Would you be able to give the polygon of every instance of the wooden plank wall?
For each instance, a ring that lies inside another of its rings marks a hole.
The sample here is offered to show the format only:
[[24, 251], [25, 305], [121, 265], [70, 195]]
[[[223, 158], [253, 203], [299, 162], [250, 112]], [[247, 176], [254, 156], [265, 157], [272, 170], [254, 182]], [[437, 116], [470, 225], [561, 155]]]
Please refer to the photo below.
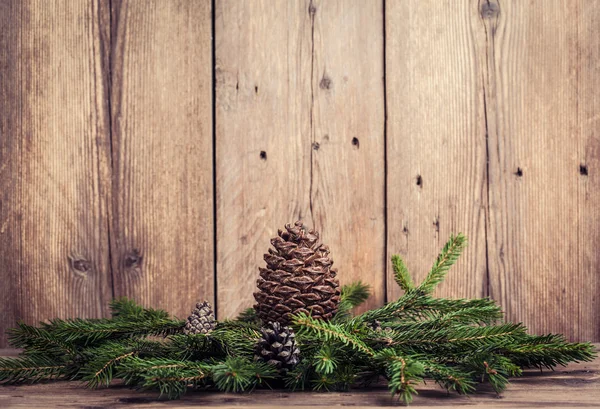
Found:
[[309, 0], [186, 1], [182, 0], [0, 0], [0, 347], [6, 345], [4, 330], [19, 319], [31, 322], [56, 316], [105, 317], [110, 298], [125, 295], [184, 317], [196, 300], [215, 301], [219, 317], [230, 317], [253, 303], [254, 280], [270, 239], [285, 224], [299, 218], [320, 230], [345, 283], [360, 279], [373, 286], [369, 309], [398, 296], [387, 259], [399, 252], [418, 279], [423, 277], [450, 233], [461, 231], [470, 237], [470, 246], [438, 294], [453, 297], [491, 296], [500, 301], [511, 320], [522, 320], [535, 332], [562, 331], [572, 340], [600, 340], [600, 95], [600, 5], [587, 1], [552, 0], [540, 5], [515, 0], [407, 1]]

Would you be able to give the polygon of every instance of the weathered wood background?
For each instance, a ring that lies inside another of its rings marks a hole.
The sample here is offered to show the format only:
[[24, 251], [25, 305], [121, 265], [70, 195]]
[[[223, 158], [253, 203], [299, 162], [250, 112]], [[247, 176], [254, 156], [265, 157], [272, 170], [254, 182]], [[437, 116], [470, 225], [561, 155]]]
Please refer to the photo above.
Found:
[[111, 297], [125, 295], [185, 317], [196, 299], [215, 301], [219, 318], [230, 316], [251, 305], [255, 278], [270, 239], [283, 224], [300, 218], [321, 231], [345, 282], [361, 279], [373, 286], [370, 308], [400, 295], [390, 275], [389, 255], [400, 252], [416, 276], [423, 277], [450, 233], [467, 233], [471, 245], [437, 294], [456, 297], [491, 296], [500, 302], [511, 320], [522, 320], [535, 332], [563, 331], [571, 340], [600, 340], [600, 2], [582, 0], [506, 1], [353, 0], [0, 0], [0, 346], [7, 344], [4, 330], [19, 319], [34, 322], [52, 317], [104, 317]]

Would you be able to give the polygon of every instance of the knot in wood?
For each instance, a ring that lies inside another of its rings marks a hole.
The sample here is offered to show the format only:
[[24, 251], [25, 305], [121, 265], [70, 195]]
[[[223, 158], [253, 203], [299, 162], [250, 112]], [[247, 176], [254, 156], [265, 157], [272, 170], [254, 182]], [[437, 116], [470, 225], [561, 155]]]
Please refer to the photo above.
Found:
[[493, 1], [492, 2], [486, 1], [480, 6], [480, 14], [483, 19], [492, 19], [497, 18], [500, 13], [500, 9], [499, 4]]
[[71, 264], [72, 268], [78, 272], [85, 273], [89, 272], [91, 269], [91, 262], [83, 258], [73, 258], [75, 259], [71, 259]]
[[129, 253], [125, 256], [124, 263], [125, 267], [127, 268], [131, 268], [137, 265], [141, 264], [142, 258], [142, 257], [139, 250], [135, 249]]
[[324, 75], [319, 84], [319, 87], [322, 89], [330, 89], [332, 85], [332, 80], [328, 77], [325, 75]]

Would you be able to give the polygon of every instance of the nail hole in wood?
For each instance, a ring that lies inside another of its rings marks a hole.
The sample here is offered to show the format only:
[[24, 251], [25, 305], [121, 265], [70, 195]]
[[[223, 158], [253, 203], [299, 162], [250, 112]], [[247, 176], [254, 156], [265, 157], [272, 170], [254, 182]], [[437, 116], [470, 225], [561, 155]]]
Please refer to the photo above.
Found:
[[254, 88], [256, 94], [258, 94], [258, 87], [256, 84]]
[[236, 87], [236, 91], [239, 90], [239, 82], [237, 82], [236, 85], [235, 89]]
[[318, 151], [320, 147], [320, 143], [318, 142], [313, 142], [312, 145], [313, 150]]
[[517, 177], [521, 177], [523, 176], [523, 172], [521, 168], [519, 167], [518, 167], [516, 172], [514, 173]]
[[309, 6], [308, 11], [311, 16], [312, 16], [316, 13], [317, 9], [315, 5], [311, 3]]
[[417, 175], [416, 180], [416, 185], [420, 187], [422, 187], [423, 184], [422, 177], [421, 175]]
[[267, 159], [267, 153], [265, 151], [261, 151], [260, 154], [260, 159], [266, 161]]
[[435, 228], [435, 231], [438, 232], [439, 232], [440, 228], [439, 216], [434, 220], [433, 224]]
[[358, 149], [360, 144], [359, 139], [355, 137], [353, 138], [352, 139], [352, 144], [356, 150], [357, 149]]
[[580, 174], [584, 176], [588, 176], [588, 167], [585, 165], [581, 164], [579, 168], [579, 170]]

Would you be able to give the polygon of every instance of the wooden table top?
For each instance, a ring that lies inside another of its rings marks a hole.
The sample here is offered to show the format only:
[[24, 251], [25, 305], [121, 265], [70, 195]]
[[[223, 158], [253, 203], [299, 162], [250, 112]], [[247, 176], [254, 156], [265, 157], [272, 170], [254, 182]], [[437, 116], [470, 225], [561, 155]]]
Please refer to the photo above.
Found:
[[[0, 386], [0, 408], [95, 408], [184, 408], [201, 407], [236, 408], [244, 407], [278, 408], [291, 406], [295, 408], [348, 406], [357, 407], [402, 406], [397, 399], [392, 398], [385, 386], [372, 387], [367, 390], [354, 390], [344, 393], [299, 392], [260, 390], [242, 394], [190, 391], [180, 400], [170, 401], [158, 398], [158, 394], [153, 392], [137, 392], [120, 385], [90, 391], [80, 382], [52, 382], [44, 384], [11, 386]], [[446, 392], [433, 382], [417, 387], [418, 393], [410, 407], [440, 407], [468, 406], [474, 408], [532, 408], [536, 407], [585, 408], [600, 408], [600, 358], [593, 362], [574, 364], [551, 371], [527, 370], [521, 378], [513, 378], [508, 388], [501, 396], [497, 396], [488, 385], [481, 385], [476, 393], [468, 397]], [[15, 350], [0, 350], [0, 356], [15, 355]]]

